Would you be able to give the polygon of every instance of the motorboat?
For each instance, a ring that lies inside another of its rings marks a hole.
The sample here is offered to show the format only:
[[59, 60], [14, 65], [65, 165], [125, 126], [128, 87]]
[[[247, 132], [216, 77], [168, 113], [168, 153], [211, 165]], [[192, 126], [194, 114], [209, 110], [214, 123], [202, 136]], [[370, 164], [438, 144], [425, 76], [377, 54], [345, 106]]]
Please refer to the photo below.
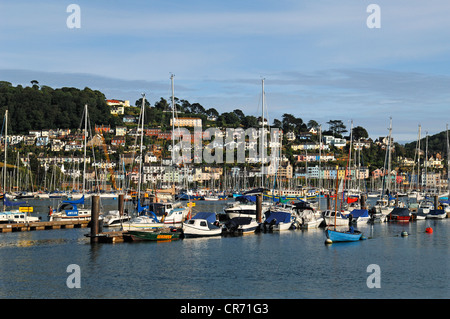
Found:
[[389, 219], [395, 221], [409, 221], [411, 217], [411, 213], [409, 209], [405, 207], [395, 207], [389, 215]]
[[128, 222], [131, 218], [131, 216], [126, 212], [125, 212], [121, 215], [119, 211], [120, 210], [111, 210], [103, 218], [103, 226], [106, 227], [120, 227], [123, 222]]
[[[224, 207], [224, 211], [230, 220], [236, 217], [248, 217], [256, 219], [256, 196], [250, 195], [242, 195], [235, 198], [235, 202], [230, 203]], [[263, 201], [262, 204], [262, 210], [261, 215], [270, 208], [270, 203]]]
[[33, 207], [27, 205], [26, 202], [12, 202], [8, 200], [4, 195], [3, 197], [3, 206], [8, 207], [19, 206], [19, 208], [8, 209], [0, 212], [0, 223], [23, 223], [36, 222], [40, 220], [40, 218], [35, 216], [30, 216], [29, 213], [33, 211]]
[[281, 231], [290, 229], [294, 221], [294, 217], [290, 211], [281, 210], [277, 209], [273, 210], [271, 209], [265, 213], [265, 218], [264, 222], [260, 224], [261, 230], [266, 231]]
[[183, 206], [181, 202], [174, 202], [176, 203], [168, 202], [162, 202], [154, 203], [154, 202], [148, 204], [145, 209], [154, 213], [157, 217], [159, 221], [167, 225], [177, 226], [181, 226], [181, 225], [186, 219], [189, 213], [189, 208], [184, 206]]
[[352, 222], [356, 224], [367, 223], [370, 219], [369, 213], [367, 209], [355, 209], [351, 211], [349, 217], [348, 215], [349, 219], [351, 214], [351, 216]]
[[131, 230], [126, 233], [131, 236], [134, 241], [167, 241], [176, 240], [182, 238], [182, 233], [175, 229], [164, 230], [162, 229], [152, 229], [148, 230]]
[[323, 212], [323, 217], [325, 221], [326, 225], [343, 226], [348, 226], [349, 221], [347, 216], [342, 213], [339, 211], [329, 210], [327, 210]]
[[186, 237], [205, 237], [221, 235], [222, 231], [222, 227], [218, 225], [215, 213], [205, 212], [199, 212], [192, 218], [188, 220], [183, 223], [183, 232]]
[[418, 210], [422, 212], [423, 214], [427, 214], [432, 210], [434, 209], [434, 203], [430, 200], [424, 200], [419, 203]]
[[248, 217], [235, 217], [225, 222], [224, 226], [224, 230], [228, 233], [233, 234], [243, 234], [241, 235], [253, 233], [260, 227], [258, 222], [254, 218]]
[[156, 216], [142, 215], [133, 218], [126, 222], [122, 223], [122, 229], [127, 231], [128, 230], [133, 230], [154, 229], [160, 229], [164, 227], [165, 227], [164, 223], [159, 222]]
[[391, 213], [394, 208], [395, 200], [388, 198], [384, 197], [377, 200], [374, 206], [374, 210], [375, 210], [374, 216], [375, 218], [379, 218], [381, 221], [385, 221], [387, 216]]
[[444, 209], [434, 209], [430, 210], [426, 217], [428, 219], [442, 219], [447, 217], [447, 214]]

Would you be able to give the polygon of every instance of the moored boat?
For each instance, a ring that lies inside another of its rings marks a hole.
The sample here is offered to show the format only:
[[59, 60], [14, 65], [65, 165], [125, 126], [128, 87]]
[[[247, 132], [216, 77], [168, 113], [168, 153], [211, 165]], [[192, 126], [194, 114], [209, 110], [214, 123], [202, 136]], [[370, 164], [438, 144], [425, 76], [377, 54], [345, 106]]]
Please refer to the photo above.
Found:
[[411, 217], [411, 213], [408, 208], [404, 207], [395, 207], [389, 215], [389, 219], [395, 221], [409, 221]]
[[247, 234], [254, 233], [259, 227], [259, 223], [254, 219], [250, 217], [236, 217], [227, 221], [224, 225], [224, 229], [227, 233], [234, 234]]
[[447, 213], [442, 209], [434, 209], [430, 210], [426, 217], [428, 219], [443, 219], [447, 217]]
[[86, 208], [82, 207], [80, 209], [79, 205], [85, 205], [85, 200], [84, 196], [77, 200], [66, 200], [62, 201], [58, 208], [56, 212], [50, 211], [49, 214], [49, 221], [64, 221], [87, 220], [91, 220], [91, 209]]
[[198, 212], [193, 218], [188, 220], [183, 223], [183, 232], [186, 237], [204, 237], [221, 235], [222, 231], [222, 227], [217, 225], [216, 213], [204, 212]]
[[168, 229], [170, 230], [165, 229], [164, 231], [162, 230], [131, 230], [127, 232], [132, 238], [133, 240], [156, 241], [167, 241], [180, 239], [182, 237], [182, 233], [180, 231], [172, 230]]
[[260, 226], [262, 231], [281, 231], [290, 229], [293, 223], [293, 220], [291, 212], [276, 210], [270, 210], [265, 213], [265, 220]]
[[335, 242], [347, 242], [358, 241], [362, 238], [362, 234], [361, 232], [356, 230], [342, 231], [327, 229], [326, 235], [327, 235], [328, 240], [334, 243]]

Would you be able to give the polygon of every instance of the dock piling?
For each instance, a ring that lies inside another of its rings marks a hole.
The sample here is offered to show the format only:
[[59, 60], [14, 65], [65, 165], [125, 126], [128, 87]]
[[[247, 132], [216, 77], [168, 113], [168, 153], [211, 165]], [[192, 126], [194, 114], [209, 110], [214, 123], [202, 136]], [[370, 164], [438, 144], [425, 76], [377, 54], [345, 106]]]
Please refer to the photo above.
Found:
[[259, 193], [256, 197], [256, 219], [258, 223], [261, 223], [262, 221], [262, 195], [260, 194]]
[[93, 195], [92, 198], [91, 219], [91, 231], [90, 240], [91, 244], [99, 242], [98, 241], [99, 225], [99, 221], [100, 201], [100, 197], [97, 195]]

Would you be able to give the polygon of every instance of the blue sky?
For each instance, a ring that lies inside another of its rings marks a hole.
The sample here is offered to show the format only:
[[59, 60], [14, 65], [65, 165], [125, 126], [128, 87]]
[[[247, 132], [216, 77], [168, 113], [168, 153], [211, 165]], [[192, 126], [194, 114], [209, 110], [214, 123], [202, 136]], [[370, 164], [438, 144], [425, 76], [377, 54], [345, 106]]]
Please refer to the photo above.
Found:
[[[350, 121], [367, 129], [371, 137], [385, 136], [388, 132], [389, 118], [392, 117], [394, 139], [401, 142], [416, 141], [419, 123], [424, 133], [434, 134], [443, 131], [450, 120], [450, 2], [443, 0], [420, 1], [416, 0], [379, 1], [375, 0], [307, 1], [302, 0], [252, 1], [59, 1], [0, 1], [0, 80], [29, 86], [32, 79], [53, 87], [72, 86], [82, 88], [87, 86], [104, 92], [107, 98], [127, 99], [134, 103], [144, 91], [152, 104], [161, 97], [170, 98], [170, 73], [175, 74], [175, 94], [178, 98], [200, 103], [206, 108], [213, 107], [222, 112], [240, 109], [250, 115], [259, 115], [261, 111], [261, 79], [265, 78], [266, 99], [270, 122], [288, 112], [307, 121], [314, 119], [328, 129], [327, 120], [341, 119], [350, 129]], [[81, 28], [69, 29], [65, 23], [70, 14], [65, 9], [72, 3], [79, 4], [81, 11]], [[374, 3], [380, 6], [381, 28], [371, 29], [367, 27], [367, 6]]]

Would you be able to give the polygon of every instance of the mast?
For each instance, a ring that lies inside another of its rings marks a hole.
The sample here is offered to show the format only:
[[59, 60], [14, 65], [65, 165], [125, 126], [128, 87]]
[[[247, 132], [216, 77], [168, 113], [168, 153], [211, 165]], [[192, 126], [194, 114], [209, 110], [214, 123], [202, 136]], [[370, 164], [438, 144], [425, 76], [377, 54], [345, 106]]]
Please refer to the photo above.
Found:
[[426, 130], [426, 140], [425, 157], [425, 186], [425, 191], [426, 193], [427, 185], [427, 176], [428, 160], [428, 133]]
[[[174, 93], [174, 76], [175, 75], [171, 74], [171, 79], [172, 97], [172, 157], [172, 165], [175, 164], [174, 161], [174, 132], [175, 124], [174, 126], [175, 118], [175, 112]], [[172, 181], [174, 175], [172, 173]]]
[[85, 194], [86, 184], [85, 186], [86, 176], [86, 164], [87, 156], [86, 152], [87, 136], [87, 107], [88, 107], [86, 103], [85, 106], [85, 120], [84, 139], [84, 154], [83, 179], [83, 183], [82, 196], [86, 195]]
[[421, 190], [420, 189], [420, 149], [421, 131], [421, 125], [419, 125], [418, 139], [417, 148], [418, 159], [417, 178], [417, 191]]
[[447, 170], [448, 188], [448, 196], [447, 194], [448, 200], [450, 197], [450, 146], [448, 130], [448, 123], [446, 126], [447, 150]]
[[264, 85], [264, 77], [262, 80], [262, 124], [261, 143], [261, 162], [262, 160], [261, 169], [261, 187], [264, 188], [264, 150], [265, 142], [264, 123], [264, 106], [265, 102]]
[[[4, 149], [4, 156], [3, 175], [3, 191], [5, 197], [6, 195], [6, 181], [7, 171], [6, 167], [7, 159], [7, 132], [8, 114], [8, 110], [6, 110], [5, 113], [5, 130]], [[3, 205], [3, 211], [4, 209], [4, 203]]]
[[138, 202], [140, 205], [140, 201], [141, 195], [140, 197], [141, 188], [142, 176], [141, 178], [142, 170], [142, 163], [143, 155], [142, 157], [143, 145], [143, 141], [144, 117], [145, 111], [144, 113], [145, 103], [145, 93], [142, 93], [142, 97], [141, 116], [141, 129], [140, 148], [139, 166], [138, 183], [138, 192], [137, 194], [138, 198]]
[[389, 138], [388, 136], [388, 173], [387, 190], [389, 191], [389, 195], [391, 191], [390, 186], [391, 188], [391, 143], [392, 125], [392, 117], [390, 117]]
[[318, 181], [319, 194], [318, 207], [319, 212], [321, 208], [320, 205], [320, 192], [322, 191], [321, 174], [321, 157], [322, 141], [321, 132], [322, 134], [321, 126], [320, 124], [319, 129], [319, 166], [318, 171], [319, 177], [318, 175], [319, 180]]

